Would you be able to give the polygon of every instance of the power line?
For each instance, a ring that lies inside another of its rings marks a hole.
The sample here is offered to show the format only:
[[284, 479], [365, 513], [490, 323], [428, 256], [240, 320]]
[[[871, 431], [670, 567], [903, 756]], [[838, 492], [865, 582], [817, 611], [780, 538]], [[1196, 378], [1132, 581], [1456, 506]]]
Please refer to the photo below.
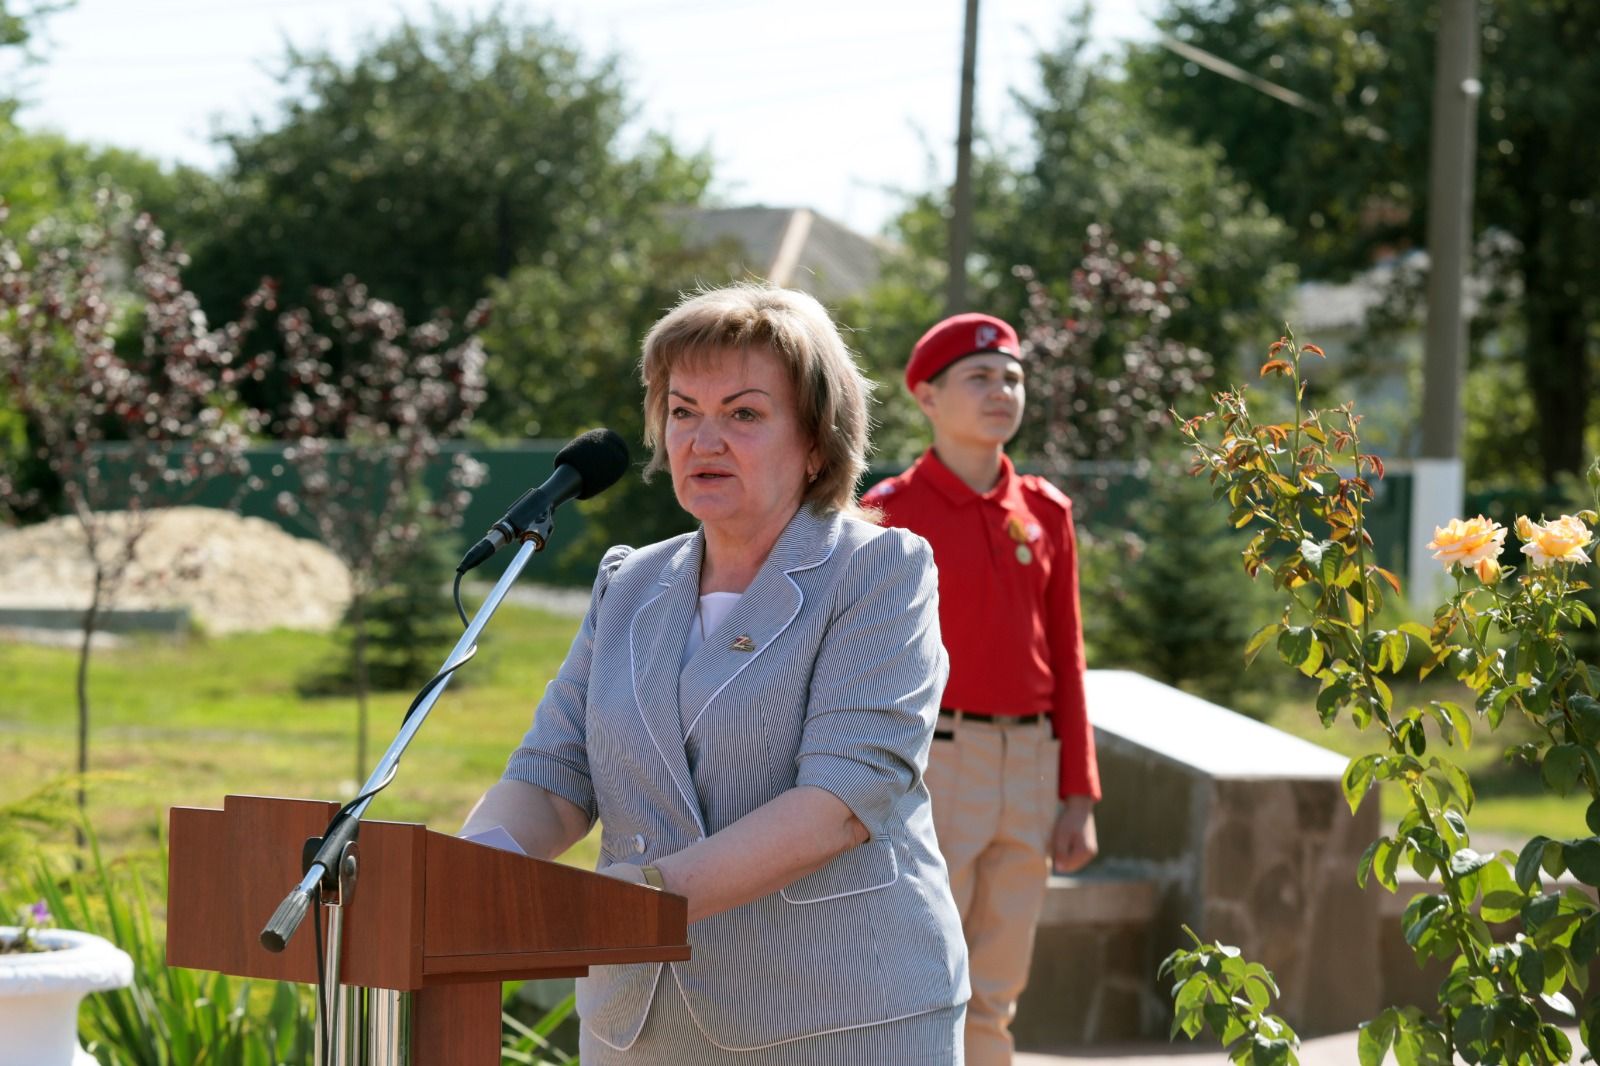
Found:
[[[1161, 34], [1157, 40], [1163, 47], [1196, 64], [1288, 105], [1319, 117], [1328, 117], [1327, 109], [1293, 90], [1258, 76], [1214, 54], [1165, 34]], [[1347, 120], [1340, 124], [1346, 133], [1385, 143], [1389, 139], [1386, 130], [1373, 124]]]
[[[762, 69], [769, 81], [788, 79], [792, 86], [754, 98], [743, 98], [730, 102], [736, 110], [778, 100], [827, 97], [847, 91], [877, 87], [902, 81], [957, 74], [952, 63], [941, 60], [930, 63], [921, 61], [912, 66], [888, 70], [876, 67], [870, 77], [841, 82], [834, 80], [836, 76], [861, 71], [863, 66], [859, 62], [847, 60], [829, 64], [806, 63], [803, 59], [793, 65], [776, 67], [768, 64]], [[88, 92], [103, 92], [109, 83], [127, 92], [136, 92], [147, 87], [184, 84], [191, 81], [187, 71], [216, 67], [221, 64], [210, 59], [192, 56], [180, 61], [140, 66], [159, 67], [159, 76], [151, 77], [119, 72], [111, 63], [97, 64], [95, 70], [72, 76], [72, 83], [52, 90], [51, 97], [78, 95]], [[1018, 53], [1003, 52], [985, 56], [1003, 65], [1021, 58]], [[228, 65], [274, 62], [274, 56], [252, 57], [231, 61]], [[708, 111], [725, 110], [715, 101], [707, 101]], [[51, 67], [45, 67], [38, 72], [48, 78]], [[827, 82], [819, 89], [815, 82]]]
[[[197, 58], [191, 49], [180, 53], [153, 53], [141, 51], [136, 56], [125, 53], [67, 54], [49, 59], [41, 65], [44, 69], [83, 65], [101, 68], [186, 65], [195, 66], [213, 66], [227, 62], [240, 63], [263, 59], [272, 60], [281, 56], [255, 53], [208, 53], [205, 58]], [[825, 50], [840, 45], [861, 43], [861, 39], [853, 34], [821, 38], [788, 40], [736, 58], [744, 58], [766, 75], [774, 70], [769, 57], [815, 50]], [[703, 49], [682, 50], [677, 53], [681, 58], [714, 57], [725, 59], [729, 50], [726, 46], [708, 46]], [[946, 36], [943, 30], [934, 29], [900, 35], [900, 41], [929, 39]]]
[[1323, 109], [1299, 93], [1255, 75], [1218, 56], [1166, 34], [1161, 34], [1159, 40], [1161, 45], [1180, 56], [1212, 71], [1289, 105], [1315, 115], [1323, 115]]

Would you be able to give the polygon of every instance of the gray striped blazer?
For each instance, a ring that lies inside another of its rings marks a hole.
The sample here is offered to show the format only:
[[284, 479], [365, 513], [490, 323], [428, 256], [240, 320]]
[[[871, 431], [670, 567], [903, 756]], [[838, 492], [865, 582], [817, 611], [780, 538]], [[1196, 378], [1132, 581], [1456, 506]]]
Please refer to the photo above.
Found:
[[579, 985], [578, 1008], [586, 1026], [605, 1044], [624, 1049], [637, 1038], [659, 981], [674, 980], [705, 1036], [724, 1048], [757, 1048], [809, 1035], [870, 1025], [958, 1004], [968, 997], [966, 952], [922, 778], [948, 664], [939, 636], [936, 573], [928, 543], [910, 532], [800, 509], [744, 595], [680, 671], [682, 653], [698, 602], [703, 534], [696, 532], [640, 549], [614, 548], [605, 555], [586, 619], [505, 774], [561, 795], [603, 822], [601, 862], [649, 862], [695, 843], [798, 784], [823, 787], [846, 803], [871, 833], [868, 841], [773, 894], [692, 925], [690, 962], [595, 967]]

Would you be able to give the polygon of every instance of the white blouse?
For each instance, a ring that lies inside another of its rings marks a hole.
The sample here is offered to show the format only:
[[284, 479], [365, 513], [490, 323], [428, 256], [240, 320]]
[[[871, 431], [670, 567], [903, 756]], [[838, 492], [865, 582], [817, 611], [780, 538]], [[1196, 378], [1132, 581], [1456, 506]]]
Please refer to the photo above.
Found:
[[713, 592], [701, 595], [698, 611], [689, 631], [680, 665], [680, 670], [704, 642], [709, 634], [713, 632], [742, 597], [742, 593], [726, 592]]

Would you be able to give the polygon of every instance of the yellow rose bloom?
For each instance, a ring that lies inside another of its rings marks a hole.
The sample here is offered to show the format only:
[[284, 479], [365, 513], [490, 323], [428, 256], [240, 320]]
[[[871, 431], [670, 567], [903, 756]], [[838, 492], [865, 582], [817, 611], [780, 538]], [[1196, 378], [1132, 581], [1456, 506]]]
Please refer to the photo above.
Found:
[[1481, 515], [1467, 520], [1453, 519], [1444, 527], [1436, 527], [1434, 539], [1426, 546], [1434, 551], [1433, 558], [1440, 560], [1447, 569], [1459, 565], [1465, 568], [1473, 568], [1486, 559], [1497, 559], [1503, 547], [1507, 529]]
[[1473, 568], [1481, 583], [1485, 585], [1492, 585], [1498, 583], [1502, 575], [1502, 569], [1497, 559], [1492, 557], [1480, 560]]
[[[1534, 567], [1541, 569], [1555, 562], [1570, 563], [1587, 563], [1590, 559], [1583, 549], [1592, 541], [1592, 534], [1579, 517], [1564, 515], [1557, 519], [1542, 523], [1526, 522], [1527, 530], [1522, 539], [1527, 541], [1520, 550], [1529, 557]], [[1518, 520], [1519, 535], [1523, 533], [1523, 519]]]

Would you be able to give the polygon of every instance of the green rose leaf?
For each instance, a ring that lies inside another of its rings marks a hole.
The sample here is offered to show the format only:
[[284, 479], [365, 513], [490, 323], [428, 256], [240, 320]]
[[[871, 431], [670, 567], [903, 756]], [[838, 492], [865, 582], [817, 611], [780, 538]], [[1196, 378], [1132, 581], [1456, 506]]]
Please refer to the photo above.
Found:
[[1397, 842], [1383, 840], [1375, 855], [1374, 862], [1378, 883], [1392, 893], [1397, 891], [1397, 874], [1399, 863], [1405, 851]]
[[1385, 641], [1391, 672], [1398, 673], [1404, 669], [1408, 656], [1408, 641], [1405, 633], [1397, 630], [1387, 634]]
[[1237, 1038], [1239, 1033], [1228, 1034], [1233, 1030], [1242, 1028], [1233, 1016], [1230, 1004], [1224, 1003], [1206, 1003], [1201, 1009], [1201, 1013], [1206, 1023], [1218, 1040], [1226, 1044]]
[[1425, 646], [1432, 647], [1432, 639], [1430, 631], [1425, 627], [1415, 622], [1404, 622], [1399, 625], [1398, 630], [1419, 641]]
[[1453, 1066], [1454, 1060], [1443, 1032], [1420, 1017], [1414, 1008], [1408, 1008], [1413, 1017], [1402, 1016], [1401, 1029], [1395, 1044], [1395, 1056], [1400, 1066]]
[[1271, 1039], [1258, 1035], [1252, 1041], [1250, 1061], [1251, 1066], [1287, 1066], [1292, 1047], [1289, 1041], [1284, 1039]]
[[1358, 1055], [1360, 1066], [1382, 1066], [1383, 1058], [1393, 1043], [1397, 1027], [1397, 1016], [1394, 1008], [1388, 1008], [1376, 1018], [1361, 1025], [1358, 1041]]
[[1383, 845], [1388, 842], [1388, 838], [1379, 838], [1369, 844], [1358, 862], [1357, 875], [1356, 879], [1358, 887], [1364, 889], [1370, 875], [1378, 849]]
[[1244, 657], [1247, 664], [1251, 663], [1265, 645], [1282, 627], [1281, 623], [1271, 623], [1260, 628], [1253, 634], [1245, 646]]
[[1571, 696], [1568, 706], [1581, 738], [1592, 744], [1600, 740], [1600, 701], [1582, 694]]
[[1314, 633], [1309, 626], [1289, 626], [1284, 627], [1277, 640], [1278, 651], [1284, 662], [1291, 666], [1298, 667], [1310, 657], [1312, 645], [1316, 643]]
[[1559, 878], [1567, 869], [1565, 845], [1559, 841], [1546, 841], [1541, 857], [1541, 866], [1548, 875], [1553, 878]]
[[1595, 1046], [1596, 1039], [1600, 1037], [1600, 996], [1593, 997], [1585, 1004], [1580, 1022], [1580, 1037], [1587, 1048]]
[[1475, 800], [1475, 793], [1468, 775], [1464, 769], [1449, 760], [1438, 757], [1430, 758], [1428, 765], [1439, 773], [1441, 780], [1455, 795], [1461, 804], [1464, 811], [1470, 812]]
[[1442, 735], [1448, 743], [1454, 744], [1459, 743], [1462, 748], [1470, 748], [1472, 736], [1471, 718], [1460, 705], [1449, 701], [1433, 701], [1428, 704], [1426, 709], [1437, 721]]
[[1555, 745], [1547, 752], [1543, 761], [1542, 772], [1543, 779], [1549, 787], [1560, 795], [1565, 796], [1572, 791], [1578, 780], [1583, 764], [1582, 750], [1578, 745], [1569, 743]]
[[1405, 941], [1415, 948], [1441, 910], [1447, 909], [1448, 903], [1442, 896], [1431, 894], [1422, 894], [1412, 900], [1405, 910], [1402, 920]]
[[[1540, 1026], [1539, 1034], [1546, 1051], [1552, 1056], [1551, 1062], [1570, 1062], [1572, 1051], [1571, 1042], [1561, 1028], [1548, 1023]], [[1575, 1012], [1566, 998], [1558, 993], [1552, 996], [1541, 997], [1555, 1009], [1562, 1010], [1552, 1000], [1558, 1000], [1566, 1003], [1566, 1009], [1561, 1012], [1573, 1017]]]
[[1572, 941], [1571, 950], [1573, 958], [1578, 965], [1585, 966], [1600, 953], [1600, 914], [1594, 914], [1583, 920]]
[[1510, 873], [1502, 863], [1495, 861], [1484, 866], [1480, 873], [1480, 887], [1482, 894], [1481, 917], [1488, 922], [1506, 922], [1514, 919], [1519, 915], [1527, 894], [1517, 886]]
[[[1560, 992], [1540, 993], [1540, 999], [1554, 1010], [1571, 1017], [1576, 1017], [1576, 1011], [1569, 998]], [[1570, 1045], [1567, 1051], [1559, 1061], [1566, 1061], [1570, 1054]], [[1556, 1029], [1557, 1034], [1561, 1031]]]
[[1347, 767], [1342, 780], [1343, 793], [1352, 812], [1356, 812], [1372, 784], [1376, 773], [1385, 761], [1385, 756], [1378, 753], [1371, 753], [1352, 760]]
[[1600, 886], [1600, 838], [1592, 837], [1567, 845], [1563, 852], [1566, 864], [1577, 879], [1588, 885]]
[[1539, 872], [1545, 845], [1550, 842], [1548, 837], [1534, 836], [1523, 848], [1516, 863], [1514, 873], [1516, 884], [1525, 891], [1531, 892], [1539, 887]]
[[1339, 707], [1350, 695], [1350, 687], [1347, 680], [1335, 680], [1319, 691], [1316, 702], [1316, 708], [1323, 725], [1329, 725], [1337, 715]]
[[1331, 542], [1323, 541], [1319, 545], [1324, 551], [1318, 567], [1319, 578], [1325, 587], [1337, 587], [1339, 575], [1345, 563], [1344, 555], [1341, 550], [1337, 550]]

